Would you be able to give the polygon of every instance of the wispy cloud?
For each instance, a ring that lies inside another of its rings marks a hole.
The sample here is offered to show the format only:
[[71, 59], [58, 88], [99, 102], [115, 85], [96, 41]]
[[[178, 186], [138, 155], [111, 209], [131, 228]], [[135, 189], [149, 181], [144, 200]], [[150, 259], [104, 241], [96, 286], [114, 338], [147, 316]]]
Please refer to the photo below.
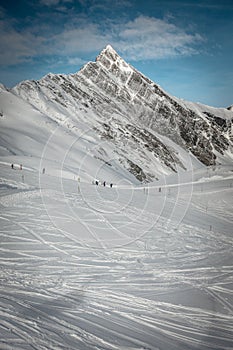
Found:
[[119, 27], [118, 31], [119, 43], [117, 44], [120, 50], [126, 54], [131, 60], [153, 59], [177, 56], [178, 55], [192, 55], [198, 53], [196, 45], [201, 43], [204, 39], [203, 37], [196, 33], [191, 34], [169, 22], [167, 20], [163, 20], [151, 17], [140, 16], [135, 19], [127, 23], [123, 27]]
[[73, 0], [40, 0], [40, 2], [41, 4], [49, 7], [51, 6], [62, 5], [68, 3], [73, 3]]
[[120, 9], [127, 9], [131, 7], [132, 7], [132, 2], [131, 2], [127, 0], [119, 0], [115, 1], [107, 0], [102, 0], [101, 2], [98, 0], [93, 0], [89, 1], [88, 7], [91, 13], [101, 11], [104, 13], [108, 13], [114, 11], [116, 11]]
[[43, 45], [44, 38], [33, 34], [29, 31], [25, 30], [23, 31], [19, 31], [13, 28], [8, 22], [0, 21], [0, 65], [12, 65], [27, 61], [34, 57], [38, 54], [37, 48]]
[[[109, 20], [105, 23], [95, 23], [85, 16], [78, 19], [74, 16], [61, 27], [54, 26], [52, 22], [48, 23], [44, 23], [39, 27], [36, 21], [29, 27], [24, 27], [18, 30], [13, 21], [5, 20], [0, 21], [0, 64], [5, 65], [10, 65], [15, 64], [39, 57], [56, 55], [62, 57], [72, 57], [81, 62], [81, 57], [100, 50], [109, 43], [128, 59], [137, 61], [140, 60], [155, 59], [180, 55], [192, 55], [198, 53], [197, 44], [201, 43], [203, 39], [198, 33], [187, 33], [185, 29], [180, 28], [168, 21], [152, 17], [140, 16], [131, 21], [117, 21]], [[40, 0], [49, 5], [59, 5], [70, 0]], [[66, 19], [65, 15], [60, 14], [59, 20]]]
[[78, 57], [68, 57], [67, 60], [68, 64], [73, 66], [77, 66], [84, 65], [86, 63], [85, 60], [82, 59]]
[[93, 52], [102, 48], [106, 45], [106, 43], [110, 42], [112, 38], [110, 34], [101, 32], [101, 31], [98, 25], [91, 23], [81, 27], [71, 29], [67, 29], [60, 33], [51, 37], [49, 51], [51, 54], [60, 52], [60, 53], [64, 52], [67, 55], [73, 54], [88, 53]]

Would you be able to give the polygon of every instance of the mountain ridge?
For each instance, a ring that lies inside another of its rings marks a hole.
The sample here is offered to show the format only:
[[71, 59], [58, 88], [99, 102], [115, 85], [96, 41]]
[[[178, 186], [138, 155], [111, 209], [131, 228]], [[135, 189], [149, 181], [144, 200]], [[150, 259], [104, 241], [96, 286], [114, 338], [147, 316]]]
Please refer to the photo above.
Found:
[[[85, 123], [103, 140], [107, 141], [114, 149], [113, 153], [119, 164], [132, 173], [141, 182], [153, 181], [158, 175], [187, 169], [188, 165], [180, 155], [184, 151], [188, 154], [192, 154], [197, 160], [206, 165], [214, 165], [225, 160], [225, 158], [232, 159], [232, 111], [214, 108], [181, 100], [168, 94], [158, 85], [124, 61], [111, 46], [107, 45], [96, 58], [95, 62], [88, 62], [76, 73], [67, 75], [49, 73], [38, 81], [24, 81], [14, 87], [11, 92], [23, 99], [51, 119], [69, 129], [77, 129], [77, 122]], [[102, 162], [109, 162], [103, 156]]]

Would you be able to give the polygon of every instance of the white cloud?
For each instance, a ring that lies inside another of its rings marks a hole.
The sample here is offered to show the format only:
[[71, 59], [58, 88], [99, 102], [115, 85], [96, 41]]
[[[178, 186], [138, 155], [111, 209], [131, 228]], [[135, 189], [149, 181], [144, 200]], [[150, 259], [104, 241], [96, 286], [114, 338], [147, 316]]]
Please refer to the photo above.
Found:
[[60, 0], [42, 0], [39, 2], [43, 5], [49, 6], [53, 6], [59, 4], [60, 2]]
[[131, 7], [132, 7], [132, 2], [131, 2], [127, 0], [117, 0], [113, 1], [109, 0], [102, 0], [101, 2], [98, 0], [93, 0], [89, 2], [89, 3], [84, 0], [79, 0], [83, 5], [88, 6], [90, 11], [92, 12], [99, 11], [103, 11], [103, 13], [107, 13], [111, 11], [119, 11], [119, 9], [124, 10], [122, 9], [127, 9]]
[[14, 28], [3, 21], [0, 21], [0, 38], [1, 36], [0, 45], [0, 64], [7, 65], [17, 64], [21, 62], [27, 61], [37, 54], [37, 47], [40, 47], [42, 45], [43, 39], [42, 37], [34, 35], [31, 33], [26, 31], [22, 32], [16, 31]]
[[139, 16], [133, 21], [128, 22], [123, 26], [119, 28], [118, 33], [119, 41], [117, 44], [118, 48], [129, 58], [133, 60], [152, 59], [171, 57], [179, 55], [191, 55], [197, 53], [197, 50], [194, 46], [204, 40], [199, 34], [189, 34], [175, 25], [163, 20], [151, 17]]
[[[79, 61], [81, 56], [99, 51], [108, 44], [110, 44], [123, 55], [124, 58], [132, 60], [143, 60], [177, 56], [178, 55], [192, 55], [197, 53], [196, 44], [200, 44], [203, 39], [200, 35], [187, 33], [184, 29], [179, 28], [165, 20], [150, 17], [140, 16], [131, 21], [124, 23], [118, 23], [108, 20], [108, 25], [99, 23], [92, 23], [89, 18], [79, 17], [77, 20], [75, 16], [65, 23], [64, 27], [54, 29], [53, 25], [49, 23], [41, 23], [40, 28], [36, 22], [30, 28], [26, 27], [20, 31], [13, 28], [13, 21], [0, 21], [0, 64], [10, 65], [20, 63], [39, 56], [50, 56], [55, 55], [58, 57], [76, 57]], [[42, 0], [45, 2], [53, 4], [72, 0]], [[59, 21], [66, 17], [60, 16]]]
[[190, 34], [167, 21], [151, 17], [139, 16], [135, 20], [124, 23], [117, 23], [109, 22], [108, 30], [103, 31], [100, 25], [86, 22], [79, 24], [74, 28], [70, 29], [69, 28], [54, 36], [50, 40], [50, 49], [51, 55], [54, 51], [58, 54], [61, 49], [68, 55], [77, 53], [88, 53], [100, 50], [109, 43], [127, 58], [133, 60], [144, 60], [178, 56], [179, 55], [192, 55], [198, 53], [196, 45], [201, 43], [203, 39], [199, 34]]
[[67, 61], [68, 65], [79, 66], [84, 65], [86, 62], [82, 59], [78, 57], [68, 57]]
[[51, 6], [61, 5], [67, 3], [71, 3], [74, 1], [72, 0], [40, 0], [40, 2], [42, 5]]
[[87, 24], [86, 26], [82, 26], [78, 28], [64, 30], [62, 33], [55, 35], [50, 39], [51, 45], [50, 50], [58, 53], [62, 50], [66, 55], [78, 53], [84, 53], [93, 52], [102, 48], [111, 40], [111, 36], [108, 34], [103, 34], [100, 30], [97, 25], [93, 24]]

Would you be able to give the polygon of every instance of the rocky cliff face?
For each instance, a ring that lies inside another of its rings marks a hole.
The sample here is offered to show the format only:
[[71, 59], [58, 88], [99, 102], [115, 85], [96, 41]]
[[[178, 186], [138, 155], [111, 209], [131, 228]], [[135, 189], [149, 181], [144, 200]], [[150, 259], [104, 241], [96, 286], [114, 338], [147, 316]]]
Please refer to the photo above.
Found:
[[[188, 108], [183, 104], [174, 99], [167, 94], [154, 83], [137, 71], [129, 66], [112, 50], [108, 48], [97, 57], [97, 63], [100, 63], [111, 75], [116, 84], [114, 90], [116, 97], [120, 99], [130, 106], [130, 104], [134, 104], [135, 108], [137, 121], [153, 130], [170, 137], [174, 141], [189, 150], [204, 164], [209, 165], [215, 164], [216, 158], [216, 151], [222, 154], [229, 148], [229, 136], [231, 132], [232, 123], [230, 118], [227, 120], [207, 111], [202, 112]], [[106, 86], [101, 86], [104, 90], [108, 87]], [[127, 100], [123, 99], [127, 94]], [[147, 111], [145, 114], [145, 107]]]
[[[35, 107], [59, 123], [63, 122], [66, 127], [75, 128], [77, 120], [87, 123], [101, 138], [115, 145], [115, 153], [120, 163], [141, 181], [152, 181], [159, 174], [175, 171], [179, 168], [185, 169], [186, 165], [184, 161], [180, 156], [175, 145], [190, 152], [201, 162], [206, 165], [215, 165], [218, 156], [223, 154], [232, 147], [232, 118], [233, 114], [231, 110], [218, 109], [179, 100], [169, 95], [156, 84], [128, 64], [108, 45], [93, 62], [87, 63], [78, 73], [69, 75], [59, 75], [49, 74], [39, 81], [25, 81], [15, 87], [12, 91], [29, 102]], [[165, 137], [169, 138], [173, 142], [167, 142]]]

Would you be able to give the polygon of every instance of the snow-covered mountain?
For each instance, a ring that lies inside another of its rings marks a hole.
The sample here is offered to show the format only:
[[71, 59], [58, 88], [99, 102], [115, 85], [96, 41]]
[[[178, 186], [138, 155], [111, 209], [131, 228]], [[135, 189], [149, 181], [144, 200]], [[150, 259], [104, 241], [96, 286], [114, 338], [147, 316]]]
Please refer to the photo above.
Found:
[[[58, 138], [52, 142], [52, 149], [56, 143], [56, 150], [52, 150], [52, 158], [56, 159], [56, 151], [61, 148], [67, 150], [67, 157], [75, 159], [74, 166], [80, 168], [81, 164], [86, 175], [94, 171], [85, 167], [82, 156], [86, 154], [95, 159], [94, 172], [103, 167], [122, 174], [131, 180], [136, 179], [143, 182], [152, 181], [164, 174], [168, 174], [181, 170], [189, 170], [193, 167], [204, 165], [213, 165], [220, 162], [227, 162], [232, 160], [232, 110], [215, 108], [199, 104], [187, 102], [171, 96], [153, 82], [124, 61], [109, 44], [93, 62], [89, 62], [77, 73], [68, 75], [58, 74], [49, 74], [38, 81], [25, 81], [16, 86], [10, 91], [4, 92], [9, 98], [4, 97], [4, 108], [3, 115], [7, 114], [9, 109], [7, 101], [14, 105], [13, 109], [21, 125], [23, 117], [28, 128], [26, 136], [35, 142], [33, 134], [33, 115], [36, 119], [34, 128], [41, 127], [42, 142], [43, 149], [46, 139], [57, 128]], [[11, 147], [6, 141], [6, 136], [2, 145], [5, 150]], [[69, 135], [70, 141], [63, 137]], [[22, 137], [24, 131], [19, 129]], [[71, 138], [77, 138], [74, 143]], [[23, 150], [24, 155], [29, 150]], [[24, 108], [22, 99], [26, 103]], [[20, 104], [22, 108], [16, 107]], [[18, 152], [20, 147], [18, 142]], [[48, 146], [46, 152], [48, 156]]]
[[[216, 350], [232, 350], [233, 328], [233, 306], [232, 281], [233, 240], [232, 235], [233, 213], [233, 179], [231, 125], [232, 111], [181, 101], [172, 97], [124, 62], [111, 48], [107, 46], [94, 63], [88, 63], [77, 75], [49, 75], [37, 82], [24, 82], [9, 91], [0, 84], [0, 228], [1, 255], [0, 264], [0, 349], [23, 350]], [[91, 183], [94, 178], [106, 181], [106, 186], [95, 186]], [[207, 164], [232, 162], [229, 164], [206, 167], [201, 161]], [[139, 180], [150, 181], [157, 177], [157, 181], [141, 185]]]

